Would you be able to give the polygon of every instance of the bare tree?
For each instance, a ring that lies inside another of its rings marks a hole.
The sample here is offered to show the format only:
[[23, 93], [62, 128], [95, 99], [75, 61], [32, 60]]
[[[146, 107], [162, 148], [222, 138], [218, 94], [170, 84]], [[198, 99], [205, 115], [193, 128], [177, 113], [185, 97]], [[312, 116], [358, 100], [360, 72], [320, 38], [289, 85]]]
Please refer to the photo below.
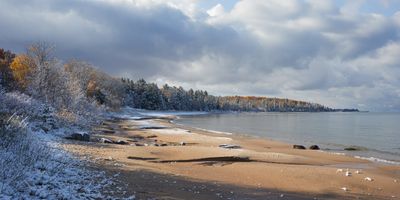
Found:
[[49, 43], [43, 41], [39, 41], [32, 44], [27, 48], [27, 55], [34, 59], [36, 65], [40, 65], [42, 66], [49, 65], [56, 60], [53, 54], [55, 49], [55, 46]]

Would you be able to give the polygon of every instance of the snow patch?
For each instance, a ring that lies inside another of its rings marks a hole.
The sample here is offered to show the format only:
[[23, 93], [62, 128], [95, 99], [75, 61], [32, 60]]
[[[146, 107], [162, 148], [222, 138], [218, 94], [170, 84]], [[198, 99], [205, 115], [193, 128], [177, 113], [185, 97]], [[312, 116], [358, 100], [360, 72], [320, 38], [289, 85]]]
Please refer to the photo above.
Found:
[[158, 129], [152, 130], [155, 132], [159, 134], [172, 135], [190, 135], [194, 133], [192, 133], [188, 130], [177, 128], [173, 128], [171, 129]]

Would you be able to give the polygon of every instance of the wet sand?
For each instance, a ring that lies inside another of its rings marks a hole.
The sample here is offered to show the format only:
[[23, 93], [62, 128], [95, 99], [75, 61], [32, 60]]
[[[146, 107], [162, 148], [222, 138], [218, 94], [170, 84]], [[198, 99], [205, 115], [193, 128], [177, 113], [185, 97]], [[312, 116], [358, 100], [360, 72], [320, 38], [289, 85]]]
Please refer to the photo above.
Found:
[[[126, 195], [134, 195], [139, 199], [155, 198], [160, 199], [312, 199], [400, 199], [400, 166], [393, 166], [374, 163], [368, 161], [321, 151], [292, 149], [292, 145], [271, 140], [233, 135], [224, 135], [174, 124], [170, 122], [169, 118], [163, 119], [144, 119], [138, 120], [116, 119], [105, 121], [103, 125], [94, 129], [96, 134], [92, 136], [92, 142], [65, 141], [64, 148], [92, 161], [94, 167], [104, 170], [111, 176], [115, 174], [121, 174], [117, 177], [126, 187]], [[102, 138], [106, 138], [115, 142], [120, 140], [128, 144], [107, 144], [99, 142]], [[228, 144], [240, 146], [240, 148], [227, 149], [218, 146], [222, 144]], [[346, 171], [352, 174], [346, 177]], [[373, 180], [365, 180], [366, 176]]]

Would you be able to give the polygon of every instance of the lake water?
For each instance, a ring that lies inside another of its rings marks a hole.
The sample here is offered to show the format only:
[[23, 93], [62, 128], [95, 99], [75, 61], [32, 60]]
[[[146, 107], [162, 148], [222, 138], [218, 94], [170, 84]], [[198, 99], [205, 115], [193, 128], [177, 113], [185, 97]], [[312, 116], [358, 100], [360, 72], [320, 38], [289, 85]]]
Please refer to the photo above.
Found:
[[[284, 113], [265, 112], [261, 113], [239, 113], [198, 115], [190, 116], [182, 116], [176, 122], [182, 124], [203, 129], [262, 137], [294, 144], [300, 144], [307, 145], [317, 144], [324, 150], [347, 154], [361, 157], [367, 159], [395, 164], [400, 164], [400, 113], [369, 113], [365, 112], [353, 113], [336, 112], [332, 113]], [[344, 147], [357, 146], [361, 151], [344, 151]]]

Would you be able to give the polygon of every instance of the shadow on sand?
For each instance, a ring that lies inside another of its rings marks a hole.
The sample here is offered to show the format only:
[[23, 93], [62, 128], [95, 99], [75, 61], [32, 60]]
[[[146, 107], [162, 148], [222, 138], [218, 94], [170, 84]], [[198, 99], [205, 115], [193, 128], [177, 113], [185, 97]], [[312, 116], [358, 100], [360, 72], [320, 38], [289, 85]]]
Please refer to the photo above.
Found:
[[[241, 200], [255, 200], [292, 199], [299, 200], [322, 199], [356, 199], [354, 196], [340, 196], [336, 194], [328, 193], [321, 194], [305, 193], [300, 193], [284, 191], [278, 189], [269, 189], [258, 187], [246, 187], [216, 182], [215, 181], [207, 182], [199, 180], [195, 180], [180, 176], [169, 174], [162, 174], [146, 170], [128, 171], [118, 168], [101, 166], [101, 169], [106, 171], [106, 175], [113, 176], [118, 173], [118, 180], [122, 187], [126, 187], [126, 194], [113, 194], [117, 196], [128, 196], [135, 195], [136, 199], [184, 200], [193, 199], [204, 200], [223, 199], [232, 200], [236, 199]], [[358, 197], [357, 199], [364, 199], [363, 197]]]

